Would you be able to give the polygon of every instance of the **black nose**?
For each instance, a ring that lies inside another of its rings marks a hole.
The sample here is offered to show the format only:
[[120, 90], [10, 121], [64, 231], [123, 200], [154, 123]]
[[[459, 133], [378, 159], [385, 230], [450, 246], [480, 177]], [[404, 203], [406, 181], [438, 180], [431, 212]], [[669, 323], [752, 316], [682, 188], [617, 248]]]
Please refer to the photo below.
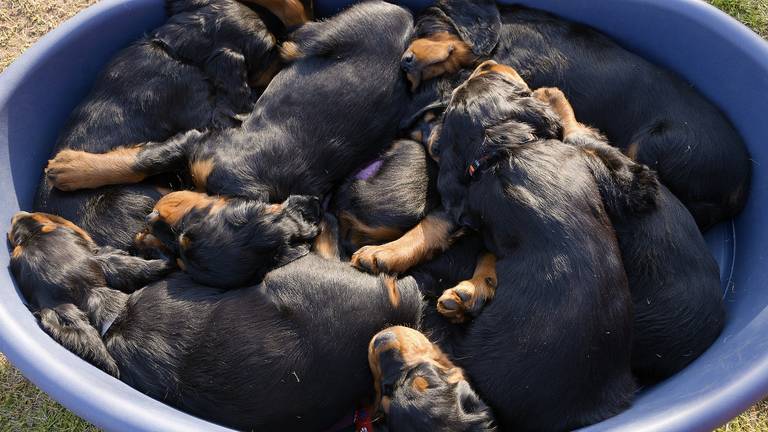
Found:
[[403, 56], [401, 60], [401, 66], [407, 71], [408, 71], [413, 68], [413, 67], [415, 63], [415, 56], [413, 52], [407, 51]]
[[145, 221], [149, 224], [153, 224], [159, 217], [159, 211], [155, 210], [149, 214], [145, 217]]
[[376, 335], [373, 344], [375, 349], [379, 349], [393, 342], [397, 339], [396, 335], [391, 331], [385, 331]]

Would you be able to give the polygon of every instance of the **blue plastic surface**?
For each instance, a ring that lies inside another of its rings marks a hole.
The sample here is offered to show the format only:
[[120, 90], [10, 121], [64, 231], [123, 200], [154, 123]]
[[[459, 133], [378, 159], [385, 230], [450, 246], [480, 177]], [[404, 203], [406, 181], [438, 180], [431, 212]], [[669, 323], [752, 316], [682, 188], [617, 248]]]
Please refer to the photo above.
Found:
[[[630, 49], [682, 75], [728, 115], [747, 142], [754, 161], [753, 182], [748, 208], [733, 222], [719, 226], [707, 233], [707, 240], [720, 265], [729, 320], [722, 335], [712, 348], [678, 375], [642, 393], [629, 411], [586, 430], [677, 431], [709, 431], [768, 395], [768, 265], [764, 245], [768, 244], [768, 226], [761, 222], [768, 211], [768, 119], [768, 44], [739, 23], [699, 0], [579, 0], [524, 0], [518, 1], [600, 29]], [[48, 34], [0, 76], [0, 228], [7, 230], [13, 212], [30, 207], [42, 169], [57, 135], [69, 112], [86, 93], [96, 74], [116, 50], [163, 21], [163, 0], [106, 0], [88, 9]], [[0, 350], [33, 382], [57, 400], [97, 426], [110, 431], [153, 431], [228, 430], [177, 411], [145, 396], [96, 369], [65, 350], [43, 333], [22, 302], [8, 269], [8, 248], [0, 248]], [[334, 13], [350, 1], [317, 0], [317, 10], [323, 14]], [[400, 2], [417, 10], [431, 2], [414, 0]]]

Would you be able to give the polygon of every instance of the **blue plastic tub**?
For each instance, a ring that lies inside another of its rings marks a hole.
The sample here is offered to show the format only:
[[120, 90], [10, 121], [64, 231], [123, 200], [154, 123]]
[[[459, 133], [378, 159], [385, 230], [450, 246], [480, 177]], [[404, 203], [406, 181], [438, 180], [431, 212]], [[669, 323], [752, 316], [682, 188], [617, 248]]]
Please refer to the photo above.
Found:
[[[679, 73], [724, 110], [746, 140], [754, 161], [753, 185], [747, 209], [734, 221], [717, 227], [707, 234], [708, 242], [720, 265], [728, 317], [724, 333], [711, 349], [682, 372], [658, 386], [644, 391], [630, 410], [587, 430], [676, 431], [705, 431], [722, 424], [768, 394], [768, 260], [764, 249], [768, 242], [768, 224], [763, 223], [768, 204], [768, 44], [734, 20], [699, 0], [579, 0], [527, 0], [519, 1], [598, 28], [641, 55]], [[81, 13], [46, 36], [0, 76], [0, 228], [7, 230], [11, 216], [19, 209], [30, 209], [39, 177], [57, 135], [72, 108], [83, 98], [98, 71], [117, 50], [164, 20], [163, 0], [106, 0]], [[0, 350], [35, 384], [74, 412], [103, 429], [119, 431], [156, 431], [227, 430], [171, 408], [144, 395], [105, 374], [68, 352], [42, 332], [24, 305], [8, 269], [8, 248], [0, 248], [0, 259], [5, 270], [0, 271]], [[349, 1], [318, 0], [317, 10], [327, 15], [346, 5]], [[422, 0], [401, 2], [417, 9], [430, 2]]]

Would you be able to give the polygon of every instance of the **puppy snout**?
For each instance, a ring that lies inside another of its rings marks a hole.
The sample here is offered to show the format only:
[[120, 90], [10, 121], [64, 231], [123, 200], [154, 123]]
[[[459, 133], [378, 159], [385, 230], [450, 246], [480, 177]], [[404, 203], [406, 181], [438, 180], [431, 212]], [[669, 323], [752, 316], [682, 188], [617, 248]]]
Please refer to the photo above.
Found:
[[405, 71], [410, 72], [414, 67], [416, 63], [416, 58], [415, 54], [411, 51], [407, 51], [401, 58], [401, 66]]
[[156, 222], [160, 219], [160, 214], [158, 210], [154, 210], [144, 218], [147, 224], [152, 224]]
[[394, 343], [398, 339], [394, 332], [390, 331], [384, 331], [375, 336], [373, 343], [374, 350], [379, 352]]
[[31, 213], [24, 211], [19, 211], [12, 217], [11, 224], [12, 226], [16, 224], [20, 219], [27, 217], [31, 215]]

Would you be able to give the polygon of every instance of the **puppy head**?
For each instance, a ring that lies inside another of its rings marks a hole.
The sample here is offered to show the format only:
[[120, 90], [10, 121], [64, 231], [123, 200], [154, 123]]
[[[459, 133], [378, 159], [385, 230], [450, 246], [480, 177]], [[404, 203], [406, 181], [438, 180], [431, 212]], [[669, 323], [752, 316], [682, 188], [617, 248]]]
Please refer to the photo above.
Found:
[[400, 326], [386, 329], [374, 336], [369, 345], [369, 365], [374, 376], [377, 404], [386, 414], [389, 427], [393, 430], [404, 431], [447, 430], [465, 431], [470, 430], [493, 430], [493, 419], [489, 409], [474, 392], [464, 378], [462, 370], [452, 364], [448, 358], [419, 331]]
[[212, 286], [225, 287], [235, 287], [258, 282], [267, 271], [292, 261], [308, 253], [309, 249], [307, 242], [318, 235], [321, 216], [319, 201], [316, 197], [291, 196], [283, 204], [267, 204], [259, 201], [213, 197], [201, 193], [185, 191], [168, 194], [157, 203], [154, 210], [147, 218], [150, 232], [172, 250], [178, 253], [180, 267], [198, 282]]
[[549, 106], [533, 97], [530, 88], [514, 69], [489, 60], [478, 66], [467, 81], [455, 89], [430, 149], [431, 153], [440, 156], [440, 172], [438, 183], [444, 205], [458, 223], [474, 226], [464, 208], [470, 184], [481, 177], [482, 172], [492, 170], [498, 163], [525, 144], [542, 139], [562, 139], [562, 126], [559, 119]]
[[401, 59], [401, 64], [414, 90], [424, 81], [446, 74], [452, 74], [475, 63], [478, 58], [489, 56], [498, 43], [501, 21], [499, 10], [492, 0], [471, 1], [455, 0], [441, 0], [433, 7], [427, 9], [417, 23], [417, 38], [411, 44]]
[[80, 304], [87, 295], [87, 288], [106, 285], [102, 271], [91, 258], [98, 248], [87, 233], [69, 221], [58, 216], [42, 213], [19, 212], [12, 219], [8, 239], [11, 249], [11, 270], [27, 301], [36, 309], [55, 306], [66, 303]]

